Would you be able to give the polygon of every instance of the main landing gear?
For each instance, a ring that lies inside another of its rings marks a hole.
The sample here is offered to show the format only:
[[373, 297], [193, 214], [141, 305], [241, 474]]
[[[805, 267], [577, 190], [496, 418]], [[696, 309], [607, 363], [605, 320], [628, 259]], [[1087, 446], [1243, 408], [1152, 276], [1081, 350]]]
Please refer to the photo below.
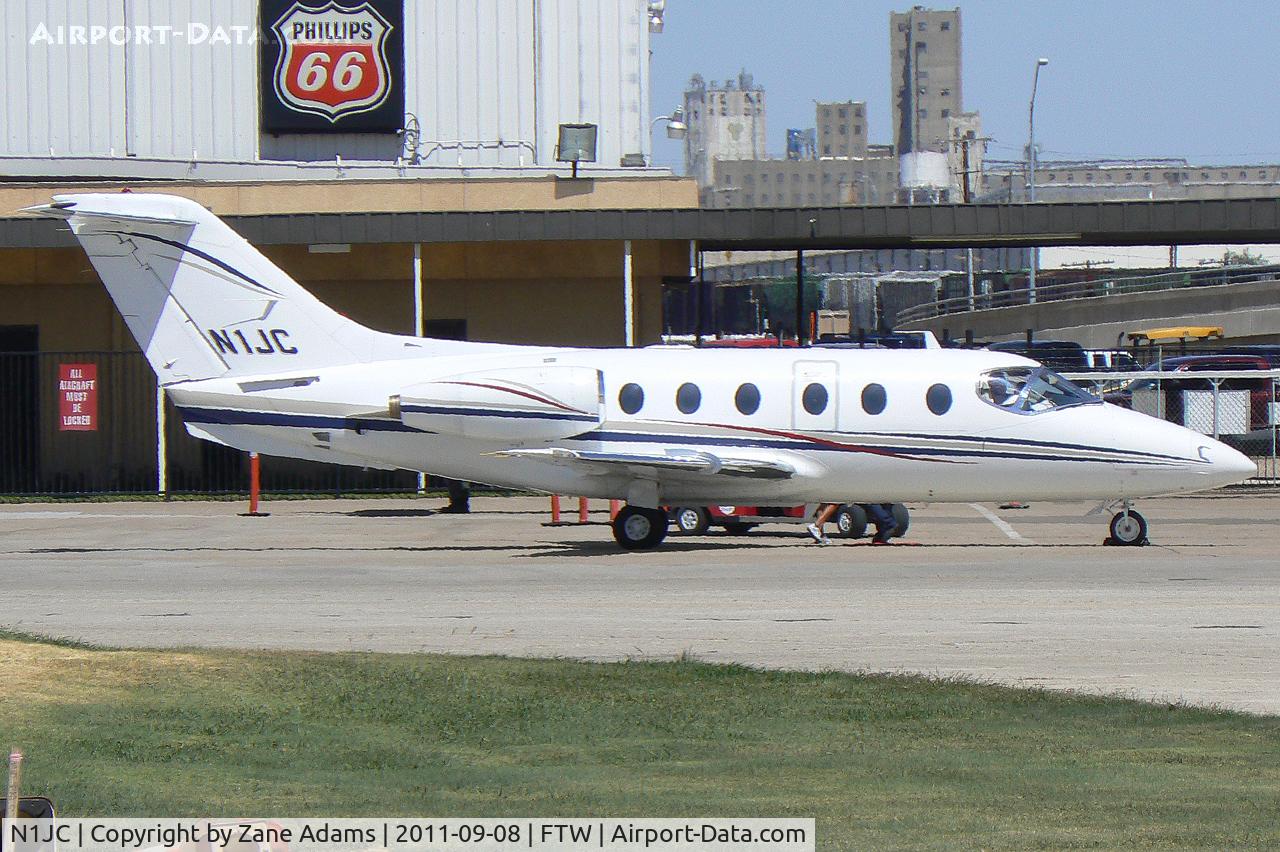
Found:
[[1145, 518], [1139, 513], [1131, 508], [1131, 501], [1123, 501], [1121, 511], [1114, 515], [1110, 523], [1110, 537], [1104, 540], [1104, 545], [1113, 546], [1144, 546], [1149, 544], [1147, 533], [1148, 528]]
[[649, 509], [627, 505], [619, 511], [612, 523], [613, 532], [616, 540], [621, 547], [628, 550], [640, 550], [653, 548], [663, 541], [667, 535], [669, 519], [667, 513], [661, 509]]

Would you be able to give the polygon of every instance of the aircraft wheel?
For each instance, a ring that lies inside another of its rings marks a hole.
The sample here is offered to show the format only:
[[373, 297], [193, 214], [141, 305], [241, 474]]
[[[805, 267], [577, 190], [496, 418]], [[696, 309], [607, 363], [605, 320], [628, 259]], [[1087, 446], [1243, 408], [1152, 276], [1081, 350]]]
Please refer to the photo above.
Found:
[[849, 538], [860, 538], [865, 535], [867, 526], [867, 516], [865, 511], [861, 506], [854, 504], [845, 504], [836, 512], [835, 519], [838, 536]]
[[730, 535], [744, 535], [756, 526], [755, 524], [742, 522], [728, 522], [723, 525], [726, 533]]
[[612, 524], [615, 539], [622, 548], [630, 550], [650, 549], [658, 544], [665, 538], [669, 521], [666, 513], [660, 509], [649, 509], [627, 506], [619, 511]]
[[908, 529], [910, 524], [910, 517], [908, 509], [904, 504], [898, 503], [894, 503], [891, 507], [892, 514], [896, 525], [893, 537], [900, 537], [904, 536]]
[[680, 535], [701, 535], [706, 533], [709, 527], [709, 515], [705, 509], [697, 507], [677, 507], [671, 511], [671, 518], [674, 523], [674, 531]]
[[1111, 537], [1104, 543], [1121, 546], [1142, 546], [1148, 544], [1147, 531], [1147, 523], [1144, 517], [1136, 511], [1129, 510], [1128, 512], [1119, 512], [1111, 519], [1110, 526]]

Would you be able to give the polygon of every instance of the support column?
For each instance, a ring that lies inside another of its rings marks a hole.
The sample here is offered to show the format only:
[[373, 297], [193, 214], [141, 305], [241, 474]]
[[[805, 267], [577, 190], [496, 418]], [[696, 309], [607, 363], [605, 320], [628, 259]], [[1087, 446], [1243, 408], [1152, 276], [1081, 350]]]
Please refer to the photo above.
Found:
[[628, 348], [635, 346], [635, 322], [634, 309], [632, 241], [624, 240], [623, 256], [624, 302], [624, 320], [625, 324], [624, 345]]
[[157, 461], [157, 494], [167, 496], [167, 447], [165, 402], [166, 398], [164, 387], [157, 382], [156, 395], [156, 421], [157, 439], [156, 443]]
[[[413, 250], [412, 276], [414, 299], [414, 334], [420, 338], [424, 336], [425, 325], [424, 310], [422, 247], [420, 243], [414, 243]], [[422, 494], [426, 492], [426, 475], [418, 471], [417, 480], [417, 493]]]
[[804, 250], [797, 250], [796, 257], [796, 289], [795, 298], [796, 302], [795, 313], [795, 333], [797, 346], [804, 346], [804, 333], [803, 329], [805, 317], [804, 290]]

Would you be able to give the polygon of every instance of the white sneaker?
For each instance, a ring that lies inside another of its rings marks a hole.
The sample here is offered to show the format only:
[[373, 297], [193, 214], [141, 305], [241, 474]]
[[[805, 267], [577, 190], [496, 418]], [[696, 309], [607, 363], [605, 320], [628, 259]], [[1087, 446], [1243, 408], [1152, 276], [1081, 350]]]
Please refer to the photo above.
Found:
[[815, 524], [809, 524], [807, 527], [808, 534], [813, 538], [815, 542], [821, 545], [826, 545], [830, 544], [830, 539], [824, 536], [820, 528]]

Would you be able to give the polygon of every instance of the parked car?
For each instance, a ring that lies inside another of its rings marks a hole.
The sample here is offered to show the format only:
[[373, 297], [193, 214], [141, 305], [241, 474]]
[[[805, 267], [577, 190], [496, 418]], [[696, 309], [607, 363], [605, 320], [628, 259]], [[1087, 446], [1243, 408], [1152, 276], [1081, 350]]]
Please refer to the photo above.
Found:
[[[809, 524], [813, 521], [820, 504], [806, 504], [798, 506], [776, 507], [736, 505], [692, 506], [675, 506], [668, 509], [673, 532], [680, 535], [702, 535], [713, 526], [719, 526], [732, 535], [744, 534], [758, 525], [766, 523]], [[868, 517], [863, 504], [843, 504], [832, 519], [838, 536], [850, 538], [860, 538], [867, 534]], [[903, 504], [892, 504], [892, 510], [896, 526], [893, 537], [900, 537], [906, 533], [910, 522], [909, 510]]]
[[1029, 344], [1024, 340], [995, 342], [987, 346], [988, 350], [1016, 354], [1033, 359], [1058, 372], [1081, 372], [1090, 369], [1083, 346], [1072, 341], [1034, 340]]

